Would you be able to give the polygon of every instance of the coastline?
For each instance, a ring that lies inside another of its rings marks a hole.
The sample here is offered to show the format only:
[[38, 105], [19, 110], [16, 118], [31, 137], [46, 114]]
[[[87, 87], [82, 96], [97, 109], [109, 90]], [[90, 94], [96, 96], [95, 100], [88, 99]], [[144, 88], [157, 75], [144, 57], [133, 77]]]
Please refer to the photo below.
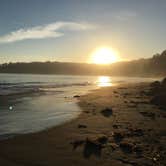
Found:
[[[160, 110], [156, 106], [149, 104], [150, 97], [140, 92], [147, 91], [149, 87], [149, 83], [138, 83], [136, 84], [123, 84], [112, 87], [105, 87], [95, 90], [93, 90], [89, 93], [78, 98], [78, 105], [81, 107], [82, 111], [78, 118], [59, 126], [54, 127], [47, 130], [35, 133], [16, 136], [16, 137], [0, 141], [0, 164], [7, 166], [15, 166], [25, 165], [29, 166], [38, 165], [43, 166], [64, 165], [101, 165], [105, 166], [108, 165], [119, 166], [128, 164], [133, 165], [164, 165], [166, 161], [163, 156], [166, 152], [164, 146], [166, 142], [165, 131], [165, 123], [166, 113]], [[107, 109], [106, 113], [101, 112]]]

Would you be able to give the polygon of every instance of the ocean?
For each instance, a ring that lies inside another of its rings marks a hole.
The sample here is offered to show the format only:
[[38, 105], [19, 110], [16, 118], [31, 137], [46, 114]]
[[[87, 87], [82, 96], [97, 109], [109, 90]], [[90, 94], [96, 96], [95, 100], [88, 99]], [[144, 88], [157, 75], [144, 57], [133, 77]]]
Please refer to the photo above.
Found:
[[99, 88], [105, 86], [115, 86], [122, 83], [149, 82], [156, 80], [153, 78], [123, 77], [94, 76], [83, 76], [61, 75], [48, 75], [26, 74], [0, 74], [0, 139], [3, 139], [15, 136], [15, 135], [35, 132], [47, 129], [48, 128], [62, 124], [75, 118], [81, 113], [81, 110], [77, 104], [77, 99], [73, 97], [76, 95], [83, 95], [87, 93], [91, 90]]

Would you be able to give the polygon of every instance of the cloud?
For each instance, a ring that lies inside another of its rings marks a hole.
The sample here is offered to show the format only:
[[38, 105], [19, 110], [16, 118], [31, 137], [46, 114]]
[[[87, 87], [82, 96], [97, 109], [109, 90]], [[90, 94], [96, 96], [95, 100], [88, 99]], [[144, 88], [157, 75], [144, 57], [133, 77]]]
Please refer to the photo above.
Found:
[[121, 21], [127, 21], [132, 19], [138, 16], [138, 13], [137, 13], [133, 11], [119, 11], [119, 12], [115, 14], [115, 18]]
[[[49, 24], [42, 26], [38, 26], [30, 28], [24, 29], [20, 29], [16, 31], [14, 31], [10, 33], [3, 36], [0, 36], [0, 43], [9, 43], [23, 40], [32, 39], [37, 39], [52, 38], [56, 38], [62, 36], [63, 36], [66, 31], [72, 31], [85, 30], [93, 28], [93, 26], [89, 24], [85, 23], [67, 22], [54, 22], [56, 23]], [[63, 32], [60, 32], [61, 31]]]

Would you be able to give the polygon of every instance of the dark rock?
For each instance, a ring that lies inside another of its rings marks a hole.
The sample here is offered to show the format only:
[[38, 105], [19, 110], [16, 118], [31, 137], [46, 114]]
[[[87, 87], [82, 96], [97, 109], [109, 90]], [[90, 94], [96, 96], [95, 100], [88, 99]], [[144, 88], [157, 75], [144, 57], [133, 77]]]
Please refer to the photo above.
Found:
[[79, 95], [76, 95], [72, 97], [77, 98], [82, 97]]
[[161, 84], [162, 86], [166, 86], [166, 77], [162, 80]]
[[124, 137], [124, 133], [119, 131], [120, 132], [114, 132], [113, 137], [115, 141], [116, 142], [120, 142]]
[[110, 117], [112, 114], [112, 109], [110, 108], [105, 108], [105, 109], [101, 111], [101, 114], [106, 117]]
[[83, 111], [86, 113], [90, 113], [90, 111]]
[[123, 152], [128, 153], [132, 153], [134, 149], [135, 145], [132, 143], [126, 142], [128, 141], [124, 141], [120, 143], [120, 147]]
[[161, 85], [159, 81], [155, 81], [153, 82], [149, 85], [153, 88], [159, 87]]
[[115, 124], [114, 123], [113, 128], [117, 129], [118, 127], [119, 126]]
[[108, 140], [107, 136], [102, 136], [98, 138], [97, 141], [101, 144], [105, 144], [109, 141]]
[[89, 158], [92, 156], [90, 155], [95, 155], [96, 157], [100, 157], [101, 155], [102, 145], [99, 143], [93, 140], [91, 140], [87, 138], [85, 142], [84, 151], [83, 149], [83, 154], [84, 158]]
[[78, 128], [87, 128], [87, 126], [85, 125], [80, 124], [79, 123]]
[[166, 91], [165, 93], [163, 92], [162, 94], [158, 94], [154, 96], [151, 100], [151, 103], [154, 104], [158, 106], [162, 106], [162, 107], [166, 108]]
[[161, 82], [161, 83], [157, 81], [154, 81], [156, 82], [151, 84], [153, 85], [150, 91], [149, 92], [150, 95], [152, 96], [151, 103], [158, 106], [159, 108], [163, 108], [166, 109], [166, 78], [164, 78]]

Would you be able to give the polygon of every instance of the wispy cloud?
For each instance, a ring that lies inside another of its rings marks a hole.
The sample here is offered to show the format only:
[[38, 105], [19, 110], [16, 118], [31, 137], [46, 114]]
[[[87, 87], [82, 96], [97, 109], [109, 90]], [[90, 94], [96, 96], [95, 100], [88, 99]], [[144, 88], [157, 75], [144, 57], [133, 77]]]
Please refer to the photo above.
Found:
[[115, 18], [121, 21], [127, 21], [132, 19], [138, 16], [138, 13], [137, 13], [133, 11], [129, 11], [125, 10], [127, 11], [120, 11], [117, 13], [115, 13]]
[[52, 38], [56, 38], [62, 36], [63, 36], [66, 31], [70, 31], [87, 30], [93, 28], [93, 26], [89, 24], [85, 23], [69, 22], [54, 22], [56, 23], [49, 24], [42, 26], [37, 26], [29, 28], [24, 29], [20, 29], [16, 31], [10, 32], [10, 33], [3, 36], [0, 36], [0, 43], [9, 43], [23, 40], [30, 39], [37, 39]]

